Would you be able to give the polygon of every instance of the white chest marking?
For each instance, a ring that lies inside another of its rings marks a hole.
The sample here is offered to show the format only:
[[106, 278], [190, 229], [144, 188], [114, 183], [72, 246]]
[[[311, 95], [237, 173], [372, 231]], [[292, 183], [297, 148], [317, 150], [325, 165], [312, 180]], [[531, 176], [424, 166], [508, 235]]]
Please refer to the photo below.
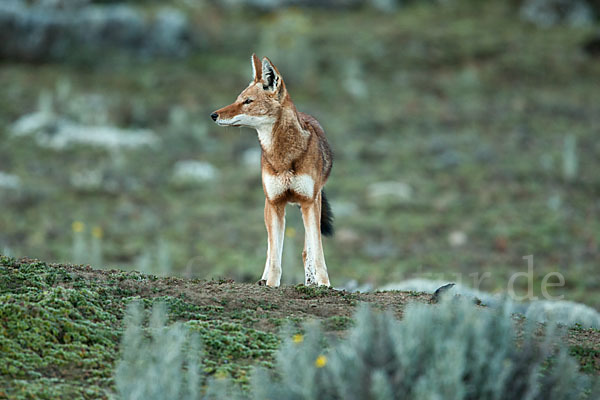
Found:
[[294, 175], [291, 171], [277, 175], [272, 175], [267, 173], [263, 173], [262, 177], [267, 197], [272, 200], [278, 197], [288, 190], [292, 191], [298, 195], [309, 198], [312, 198], [314, 194], [314, 182], [311, 176], [305, 174], [299, 175]]
[[308, 198], [312, 198], [314, 191], [314, 182], [311, 176], [305, 174], [299, 175], [295, 177], [295, 178], [292, 182], [292, 190], [298, 194]]

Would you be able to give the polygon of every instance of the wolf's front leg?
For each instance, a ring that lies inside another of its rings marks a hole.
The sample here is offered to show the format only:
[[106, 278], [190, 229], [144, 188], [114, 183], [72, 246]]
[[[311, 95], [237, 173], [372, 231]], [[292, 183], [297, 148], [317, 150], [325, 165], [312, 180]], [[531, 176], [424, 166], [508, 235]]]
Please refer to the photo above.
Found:
[[319, 193], [314, 202], [303, 204], [301, 208], [303, 221], [305, 229], [305, 244], [303, 254], [305, 273], [305, 285], [315, 284], [327, 286], [330, 286], [321, 240], [320, 222], [321, 210], [321, 194]]
[[281, 265], [285, 225], [285, 204], [277, 203], [272, 203], [266, 198], [264, 217], [268, 235], [267, 258], [264, 271], [260, 282], [264, 281], [268, 286], [279, 287], [282, 270]]

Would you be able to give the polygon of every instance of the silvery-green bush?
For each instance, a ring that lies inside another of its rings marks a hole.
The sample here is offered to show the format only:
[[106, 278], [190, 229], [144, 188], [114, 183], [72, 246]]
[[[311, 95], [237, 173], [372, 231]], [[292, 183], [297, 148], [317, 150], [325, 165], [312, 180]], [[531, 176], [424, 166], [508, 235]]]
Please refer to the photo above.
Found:
[[198, 359], [186, 358], [181, 350], [189, 339], [180, 326], [152, 328], [152, 341], [145, 340], [137, 320], [128, 329], [123, 338], [123, 357], [115, 377], [119, 397], [123, 399], [189, 399], [193, 398], [284, 399], [516, 399], [598, 399], [597, 383], [593, 393], [594, 379], [579, 372], [577, 364], [555, 340], [556, 336], [548, 329], [540, 336], [540, 326], [524, 321], [518, 331], [508, 306], [493, 310], [482, 309], [464, 301], [446, 301], [439, 305], [417, 305], [408, 307], [401, 322], [388, 313], [376, 312], [364, 307], [357, 312], [355, 325], [344, 340], [330, 340], [329, 345], [325, 345], [325, 335], [317, 325], [305, 325], [305, 335], [284, 333], [285, 338], [278, 353], [274, 370], [254, 369], [250, 390], [240, 392], [234, 384], [225, 380], [207, 380], [199, 375]]
[[147, 329], [143, 328], [144, 313], [140, 303], [132, 303], [129, 308], [125, 322], [127, 326], [122, 338], [121, 349], [121, 359], [118, 364], [115, 373], [115, 384], [119, 399], [136, 400], [169, 399], [191, 400], [201, 398], [201, 390], [203, 383], [201, 372], [201, 354], [198, 340], [179, 323], [166, 327], [165, 306], [160, 304], [153, 308]]
[[587, 26], [591, 25], [596, 17], [594, 14], [593, 1], [585, 0], [522, 0], [520, 8], [520, 15], [522, 19], [533, 23], [539, 26], [546, 27], [564, 23], [574, 26]]

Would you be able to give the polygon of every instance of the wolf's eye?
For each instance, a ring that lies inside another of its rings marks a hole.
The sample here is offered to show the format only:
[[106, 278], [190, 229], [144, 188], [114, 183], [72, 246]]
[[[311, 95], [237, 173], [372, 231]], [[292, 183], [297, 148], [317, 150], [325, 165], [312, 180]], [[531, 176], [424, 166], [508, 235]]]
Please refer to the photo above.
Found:
[[253, 101], [252, 99], [248, 98], [244, 100], [243, 104], [247, 105], [248, 104], [252, 103]]

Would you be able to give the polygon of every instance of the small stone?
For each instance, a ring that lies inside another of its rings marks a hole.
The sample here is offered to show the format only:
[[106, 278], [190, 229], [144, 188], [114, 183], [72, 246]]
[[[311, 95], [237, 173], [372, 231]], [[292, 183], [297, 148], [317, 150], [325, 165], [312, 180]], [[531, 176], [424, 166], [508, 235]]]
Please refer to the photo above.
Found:
[[15, 175], [6, 173], [0, 171], [0, 188], [9, 189], [18, 189], [21, 185], [21, 181], [19, 177]]
[[452, 247], [459, 247], [464, 245], [467, 241], [467, 236], [464, 232], [460, 231], [454, 231], [449, 234], [448, 239], [449, 242]]
[[384, 199], [389, 199], [402, 202], [406, 202], [412, 199], [413, 191], [412, 187], [406, 183], [397, 181], [385, 181], [383, 182], [378, 182], [368, 185], [367, 190], [369, 199], [376, 201]]
[[180, 184], [193, 183], [200, 183], [214, 180], [218, 174], [218, 170], [211, 164], [207, 162], [192, 160], [183, 160], [177, 162], [174, 167], [173, 176], [173, 181]]

